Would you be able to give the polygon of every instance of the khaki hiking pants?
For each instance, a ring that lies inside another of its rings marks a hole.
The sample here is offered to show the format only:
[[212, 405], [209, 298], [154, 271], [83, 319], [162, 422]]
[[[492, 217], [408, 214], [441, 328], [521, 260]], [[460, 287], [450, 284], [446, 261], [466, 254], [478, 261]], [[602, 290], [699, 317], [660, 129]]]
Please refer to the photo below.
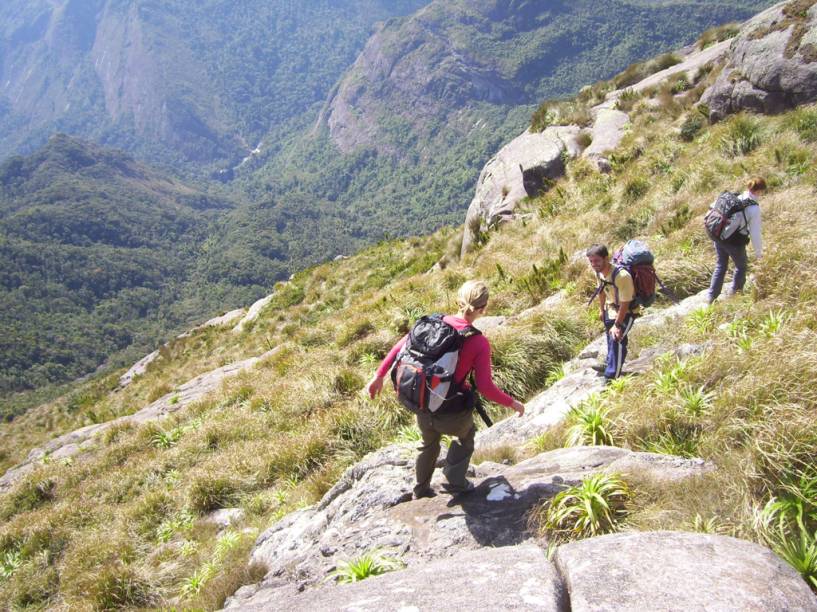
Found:
[[454, 413], [432, 414], [423, 413], [417, 415], [417, 423], [422, 435], [422, 445], [416, 463], [416, 472], [417, 484], [414, 492], [422, 492], [429, 488], [432, 477], [440, 451], [440, 439], [443, 434], [454, 436], [459, 440], [452, 441], [449, 447], [443, 472], [451, 486], [455, 488], [463, 488], [467, 485], [466, 474], [473, 451], [476, 430], [471, 409]]

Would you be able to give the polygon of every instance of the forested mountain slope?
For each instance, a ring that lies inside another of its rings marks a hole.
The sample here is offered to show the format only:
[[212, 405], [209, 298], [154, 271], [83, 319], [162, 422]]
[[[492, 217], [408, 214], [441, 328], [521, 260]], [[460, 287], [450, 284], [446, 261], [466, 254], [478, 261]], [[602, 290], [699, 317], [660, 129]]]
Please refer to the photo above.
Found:
[[234, 206], [228, 199], [208, 194], [139, 163], [126, 154], [94, 146], [60, 134], [30, 157], [12, 157], [0, 166], [0, 387], [4, 417], [16, 411], [11, 392], [72, 380], [91, 371], [121, 350], [132, 346], [131, 358], [153, 347], [156, 338], [228, 302], [253, 299], [258, 288], [249, 287], [243, 292], [227, 287], [224, 279], [195, 278], [196, 266], [213, 221]]
[[323, 98], [363, 46], [375, 22], [423, 7], [427, 0], [309, 0], [305, 2], [226, 1], [80, 0], [11, 0], [0, 5], [0, 156], [33, 150], [58, 130], [137, 153], [143, 158], [171, 162], [201, 176], [203, 170], [230, 167], [250, 153], [271, 130], [280, 130]]
[[279, 153], [256, 161], [257, 169], [238, 178], [252, 200], [281, 200], [282, 211], [265, 210], [257, 217], [259, 225], [278, 224], [282, 217], [319, 209], [324, 233], [337, 237], [329, 252], [349, 253], [371, 239], [428, 232], [445, 224], [459, 223], [480, 168], [502, 144], [523, 130], [540, 100], [576, 93], [583, 85], [612, 76], [632, 63], [692, 42], [705, 28], [746, 18], [772, 1], [703, 2], [679, 0], [664, 2], [618, 0], [606, 3], [602, 12], [596, 2], [533, 2], [517, 0], [479, 0], [475, 2], [433, 2], [409, 17], [389, 20], [374, 35], [329, 96], [314, 126], [302, 137], [286, 144]]

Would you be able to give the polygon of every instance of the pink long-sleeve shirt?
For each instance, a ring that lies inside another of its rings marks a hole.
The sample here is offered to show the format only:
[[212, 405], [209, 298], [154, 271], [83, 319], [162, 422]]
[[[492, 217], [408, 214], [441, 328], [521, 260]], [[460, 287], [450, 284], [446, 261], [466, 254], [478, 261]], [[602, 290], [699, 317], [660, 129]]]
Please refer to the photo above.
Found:
[[[497, 388], [492, 379], [491, 349], [489, 341], [484, 336], [480, 334], [468, 338], [464, 341], [454, 375], [454, 383], [462, 384], [470, 372], [474, 372], [475, 380], [479, 393], [489, 400], [510, 408], [515, 400]], [[377, 371], [377, 377], [386, 377], [397, 356], [409, 336], [405, 336], [396, 343], [381, 363]], [[470, 324], [463, 318], [454, 316], [445, 316], [444, 321], [459, 331], [466, 327]]]

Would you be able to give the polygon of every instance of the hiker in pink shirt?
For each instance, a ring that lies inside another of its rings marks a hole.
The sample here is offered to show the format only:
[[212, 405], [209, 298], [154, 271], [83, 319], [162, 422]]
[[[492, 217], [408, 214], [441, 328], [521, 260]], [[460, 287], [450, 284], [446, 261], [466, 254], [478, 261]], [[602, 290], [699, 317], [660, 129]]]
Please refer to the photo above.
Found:
[[[467, 468], [474, 449], [475, 427], [472, 414], [473, 403], [461, 402], [434, 412], [420, 411], [416, 415], [423, 441], [416, 464], [417, 483], [414, 489], [415, 498], [435, 496], [430, 483], [440, 450], [439, 442], [443, 434], [455, 436], [459, 439], [450, 443], [443, 472], [449, 482], [443, 486], [448, 492], [457, 493], [473, 490], [473, 484], [466, 479]], [[475, 320], [486, 312], [488, 301], [488, 287], [480, 281], [468, 281], [460, 288], [458, 296], [459, 312], [455, 315], [444, 316], [443, 321], [458, 331], [471, 331], [463, 342], [453, 377], [453, 384], [459, 389], [471, 392], [466, 379], [473, 371], [476, 388], [486, 399], [515, 410], [521, 417], [524, 413], [524, 405], [496, 387], [492, 378], [491, 347], [487, 339], [472, 327]], [[367, 386], [368, 393], [373, 399], [382, 389], [384, 380], [407, 340], [407, 335], [397, 343], [383, 360], [374, 377]]]

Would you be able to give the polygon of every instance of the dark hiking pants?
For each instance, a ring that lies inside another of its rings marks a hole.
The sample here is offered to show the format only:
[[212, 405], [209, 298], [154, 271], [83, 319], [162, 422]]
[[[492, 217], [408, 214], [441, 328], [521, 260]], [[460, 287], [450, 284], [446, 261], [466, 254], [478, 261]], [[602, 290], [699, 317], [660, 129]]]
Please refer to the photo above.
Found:
[[720, 295], [730, 259], [734, 262], [735, 268], [731, 291], [735, 293], [743, 289], [745, 282], [748, 265], [748, 261], [745, 244], [734, 244], [717, 241], [713, 241], [717, 258], [715, 267], [712, 276], [708, 296], [710, 304]]
[[606, 379], [610, 380], [620, 376], [627, 353], [628, 339], [635, 317], [628, 313], [623, 320], [623, 337], [618, 341], [613, 338], [611, 331], [616, 319], [610, 318], [605, 310], [604, 320], [607, 342], [607, 359], [604, 375]]
[[433, 414], [422, 413], [417, 415], [417, 423], [422, 435], [422, 444], [416, 464], [416, 493], [421, 493], [429, 488], [432, 477], [440, 451], [440, 439], [443, 434], [454, 436], [458, 439], [452, 441], [449, 447], [443, 472], [451, 486], [455, 488], [465, 488], [467, 484], [466, 474], [471, 456], [474, 450], [474, 442], [476, 430], [471, 409], [453, 413]]

